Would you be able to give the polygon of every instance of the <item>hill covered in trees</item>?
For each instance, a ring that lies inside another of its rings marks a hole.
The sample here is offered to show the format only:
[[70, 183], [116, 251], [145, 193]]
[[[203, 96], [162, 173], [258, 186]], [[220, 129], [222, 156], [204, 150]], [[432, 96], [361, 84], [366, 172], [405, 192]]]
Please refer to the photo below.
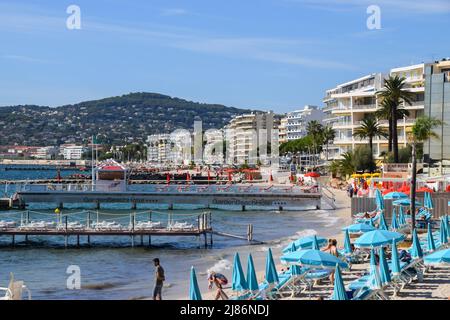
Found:
[[249, 112], [249, 109], [240, 109], [217, 104], [211, 104], [199, 103], [155, 93], [131, 93], [126, 95], [62, 106], [54, 108], [42, 106], [31, 105], [0, 107], [0, 145], [10, 145], [15, 144], [35, 146], [50, 145], [58, 145], [64, 143], [86, 143], [92, 135], [99, 135], [100, 142], [118, 145], [134, 142], [144, 141], [147, 135], [157, 133], [169, 133], [177, 129], [192, 129], [194, 120], [200, 118], [203, 122], [203, 129], [215, 128], [219, 129], [226, 125], [233, 116]]

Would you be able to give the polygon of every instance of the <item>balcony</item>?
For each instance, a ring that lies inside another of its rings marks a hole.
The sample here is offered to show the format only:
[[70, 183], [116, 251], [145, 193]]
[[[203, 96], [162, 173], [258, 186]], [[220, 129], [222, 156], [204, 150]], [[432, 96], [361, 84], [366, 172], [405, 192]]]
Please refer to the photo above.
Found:
[[354, 104], [353, 106], [353, 110], [359, 110], [376, 109], [377, 107], [377, 105], [375, 104]]

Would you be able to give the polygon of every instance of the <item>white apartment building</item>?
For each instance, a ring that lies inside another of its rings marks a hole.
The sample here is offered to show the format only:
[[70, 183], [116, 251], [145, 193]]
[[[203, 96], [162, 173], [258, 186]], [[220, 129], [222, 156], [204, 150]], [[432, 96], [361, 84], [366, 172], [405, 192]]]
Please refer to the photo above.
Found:
[[50, 160], [57, 155], [58, 151], [57, 147], [49, 146], [45, 147], [42, 147], [35, 150], [32, 154], [33, 157], [37, 159]]
[[287, 117], [283, 117], [280, 121], [280, 124], [278, 128], [279, 132], [278, 134], [279, 136], [279, 143], [281, 144], [287, 142], [287, 125], [288, 121]]
[[[323, 109], [326, 115], [323, 121], [325, 125], [332, 126], [336, 133], [335, 139], [329, 146], [329, 159], [339, 158], [342, 153], [352, 150], [359, 145], [367, 144], [367, 140], [362, 140], [353, 137], [355, 129], [359, 127], [362, 120], [370, 114], [372, 114], [380, 108], [376, 93], [384, 86], [384, 81], [387, 76], [380, 73], [373, 73], [357, 79], [341, 84], [334, 88], [326, 91], [326, 95], [323, 101], [326, 105]], [[411, 129], [416, 117], [423, 114], [424, 104], [424, 64], [419, 64], [410, 66], [392, 69], [390, 75], [399, 75], [406, 78], [408, 90], [414, 93], [413, 104], [404, 106], [410, 113], [409, 116], [398, 121], [398, 142], [401, 147], [407, 146], [407, 132]], [[383, 152], [388, 152], [388, 139], [383, 137], [374, 139], [374, 156], [381, 159]], [[381, 120], [378, 122], [388, 130], [389, 124], [387, 120]]]
[[169, 159], [171, 148], [170, 134], [156, 134], [147, 136], [147, 161], [155, 163], [165, 163], [169, 161]]
[[224, 150], [223, 146], [224, 140], [224, 134], [223, 130], [207, 130], [204, 134], [203, 139], [205, 142], [203, 153], [203, 162], [206, 164], [223, 164], [225, 159], [224, 154]]
[[286, 135], [287, 141], [295, 140], [302, 138], [308, 134], [306, 130], [308, 122], [315, 120], [321, 123], [324, 117], [324, 113], [320, 108], [316, 106], [306, 105], [303, 109], [292, 111], [287, 114]]
[[65, 144], [60, 146], [60, 153], [64, 158], [66, 160], [78, 160], [82, 159], [82, 156], [85, 150], [86, 149], [82, 146], [74, 144]]
[[[271, 111], [266, 113], [251, 113], [238, 116], [232, 119], [226, 129], [227, 148], [228, 159], [226, 159], [227, 163], [242, 164], [246, 162], [250, 164], [256, 164], [259, 159], [262, 163], [266, 163], [269, 161], [267, 155], [267, 145], [271, 142], [273, 130], [278, 128], [279, 120], [274, 117], [274, 113]], [[260, 147], [258, 152], [258, 146]], [[278, 132], [277, 135], [278, 140]]]

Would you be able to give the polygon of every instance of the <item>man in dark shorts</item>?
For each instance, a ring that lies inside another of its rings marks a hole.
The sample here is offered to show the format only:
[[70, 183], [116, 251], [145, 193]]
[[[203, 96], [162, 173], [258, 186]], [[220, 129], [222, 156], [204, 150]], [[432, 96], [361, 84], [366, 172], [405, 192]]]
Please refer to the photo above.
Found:
[[165, 281], [164, 270], [160, 264], [160, 262], [158, 258], [153, 259], [153, 260], [155, 267], [155, 285], [153, 295], [153, 300], [161, 300], [162, 298], [162, 292], [163, 282]]

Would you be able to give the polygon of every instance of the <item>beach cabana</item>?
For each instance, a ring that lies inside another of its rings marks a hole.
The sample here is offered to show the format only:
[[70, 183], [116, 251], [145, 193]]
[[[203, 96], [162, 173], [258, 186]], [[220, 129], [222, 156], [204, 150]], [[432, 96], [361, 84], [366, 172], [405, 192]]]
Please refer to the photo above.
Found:
[[405, 239], [405, 235], [401, 234], [401, 233], [383, 230], [375, 230], [363, 234], [354, 242], [354, 246], [362, 248], [373, 248], [381, 246], [386, 246], [391, 244], [394, 239], [397, 242], [403, 241]]
[[240, 260], [239, 254], [235, 253], [233, 266], [232, 275], [232, 290], [235, 291], [244, 291], [248, 290], [248, 285], [246, 280], [244, 274]]
[[335, 274], [333, 292], [331, 298], [331, 300], [348, 300], [347, 294], [345, 288], [342, 277], [340, 268], [338, 264], [337, 264], [335, 268]]
[[189, 296], [190, 300], [202, 300], [201, 294], [199, 288], [195, 271], [194, 267], [191, 267], [190, 279]]

